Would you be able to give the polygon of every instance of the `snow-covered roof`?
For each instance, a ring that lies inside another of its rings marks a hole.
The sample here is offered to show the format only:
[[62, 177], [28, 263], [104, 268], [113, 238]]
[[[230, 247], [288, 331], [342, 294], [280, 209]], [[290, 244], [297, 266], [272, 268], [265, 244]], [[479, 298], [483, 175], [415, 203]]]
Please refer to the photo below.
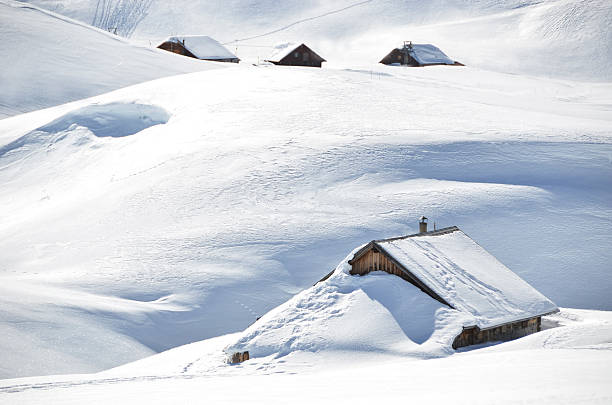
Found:
[[[302, 43], [296, 43], [291, 42], [287, 43], [280, 44], [275, 46], [273, 51], [270, 56], [265, 61], [274, 62], [279, 62], [288, 55], [299, 47], [303, 45], [316, 55], [320, 57], [318, 54], [304, 44]], [[321, 60], [325, 61], [322, 57]]]
[[214, 60], [219, 59], [236, 59], [237, 57], [220, 43], [209, 36], [197, 35], [188, 35], [184, 36], [172, 36], [166, 39], [163, 43], [170, 42], [180, 43], [195, 56], [200, 59], [210, 59]]
[[270, 56], [265, 60], [273, 62], [278, 62], [284, 58], [301, 45], [301, 43], [294, 43], [290, 42], [276, 45], [273, 51]]
[[[434, 45], [428, 44], [412, 44], [412, 49], [408, 52], [418, 63], [422, 65], [433, 64], [454, 64], [454, 61], [450, 59], [447, 55]], [[403, 49], [403, 46], [398, 48], [399, 49]]]
[[438, 231], [372, 242], [446, 302], [456, 309], [473, 315], [479, 328], [484, 329], [557, 311], [558, 307], [514, 273], [455, 226]]

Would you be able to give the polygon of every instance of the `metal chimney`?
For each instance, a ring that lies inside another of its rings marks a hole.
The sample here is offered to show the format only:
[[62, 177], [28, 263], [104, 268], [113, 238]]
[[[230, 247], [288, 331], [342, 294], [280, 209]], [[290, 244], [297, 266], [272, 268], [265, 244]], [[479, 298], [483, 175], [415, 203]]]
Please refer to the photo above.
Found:
[[420, 219], [419, 224], [419, 232], [422, 233], [427, 232], [427, 225], [428, 219], [424, 216], [423, 215]]

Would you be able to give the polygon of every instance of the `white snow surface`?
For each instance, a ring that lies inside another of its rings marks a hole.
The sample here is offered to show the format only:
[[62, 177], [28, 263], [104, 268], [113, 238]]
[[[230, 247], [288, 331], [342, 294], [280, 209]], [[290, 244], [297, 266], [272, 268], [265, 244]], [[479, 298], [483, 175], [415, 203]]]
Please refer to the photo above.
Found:
[[[158, 43], [164, 38], [180, 32], [201, 32], [204, 26], [208, 34], [225, 44], [243, 60], [257, 61], [266, 59], [277, 43], [304, 42], [327, 59], [326, 65], [347, 68], [373, 66], [402, 40], [435, 44], [455, 59], [469, 66], [501, 72], [608, 82], [612, 76], [612, 3], [608, 0], [396, 0], [374, 1], [337, 0], [330, 2], [317, 0], [285, 1], [280, 4], [266, 0], [252, 0], [246, 5], [241, 1], [213, 0], [167, 0], [154, 3], [133, 37], [145, 43]], [[34, 3], [88, 23], [92, 20], [97, 0], [30, 0]]]
[[186, 35], [182, 36], [172, 36], [161, 42], [173, 42], [182, 44], [195, 56], [200, 59], [232, 59], [237, 57], [235, 55], [213, 38], [203, 35]]
[[100, 94], [126, 86], [167, 76], [215, 68], [214, 64], [183, 57], [147, 46], [137, 46], [121, 38], [66, 17], [29, 4], [11, 0], [0, 0], [0, 36], [7, 39], [0, 43], [0, 53], [2, 60], [0, 71], [0, 118], [53, 106]]
[[454, 61], [450, 59], [447, 55], [434, 45], [428, 44], [413, 44], [410, 54], [416, 61], [423, 65], [430, 64], [454, 64]]
[[[0, 323], [1, 377], [98, 371], [191, 342], [240, 331], [327, 273], [350, 249], [364, 241], [414, 232], [417, 218], [425, 213], [441, 226], [457, 224], [528, 283], [561, 306], [609, 309], [612, 203], [611, 129], [612, 87], [608, 82], [581, 82], [572, 79], [610, 80], [609, 1], [413, 1], [369, 2], [237, 44], [239, 57], [267, 56], [275, 42], [306, 41], [327, 57], [335, 55], [327, 70], [209, 63], [153, 49], [163, 38], [181, 32], [206, 32], [223, 42], [271, 31], [278, 23], [325, 14], [333, 5], [313, 0], [274, 2], [178, 1], [156, 2], [135, 36], [141, 47], [65, 17], [18, 2], [0, 0], [4, 54], [10, 62], [1, 68], [3, 114], [33, 111], [0, 121]], [[375, 63], [403, 39], [436, 44], [469, 67], [396, 70]], [[35, 3], [88, 22], [96, 2], [87, 0], [40, 0]], [[374, 320], [392, 324], [380, 305]], [[333, 9], [351, 6], [353, 2], [339, 0]], [[194, 70], [206, 71], [169, 77], [161, 77]], [[355, 302], [368, 302], [358, 291]], [[161, 79], [123, 88], [156, 77]]]
[[34, 404], [43, 403], [66, 404], [150, 404], [210, 402], [221, 403], [310, 404], [314, 402], [334, 404], [348, 402], [362, 404], [377, 402], [452, 403], [461, 404], [513, 404], [525, 402], [543, 404], [608, 404], [612, 399], [612, 378], [609, 370], [612, 359], [612, 313], [608, 312], [567, 309], [563, 308], [560, 313], [544, 318], [545, 330], [514, 341], [461, 352], [449, 356], [432, 358], [409, 357], [393, 353], [323, 350], [318, 352], [300, 351], [281, 357], [256, 358], [237, 365], [228, 365], [222, 348], [237, 337], [235, 333], [179, 347], [145, 359], [97, 374], [33, 377], [0, 381], [0, 404]]
[[[381, 66], [376, 70], [308, 69], [241, 65], [165, 78], [80, 101], [0, 120], [0, 252], [0, 342], [4, 356], [2, 377], [98, 371], [180, 345], [241, 330], [326, 274], [350, 249], [364, 241], [413, 232], [422, 213], [442, 224], [457, 224], [533, 286], [558, 304], [609, 308], [609, 276], [610, 178], [610, 85], [539, 79], [465, 68], [397, 69]], [[393, 325], [393, 318], [379, 306], [373, 321]], [[417, 350], [408, 334], [400, 351]], [[359, 306], [369, 301], [361, 292], [352, 295]], [[390, 329], [389, 336], [400, 336], [400, 326]], [[407, 105], [406, 94], [420, 94]], [[576, 247], [577, 237], [589, 240]]]
[[472, 317], [451, 309], [428, 296], [416, 287], [398, 277], [382, 272], [373, 272], [363, 277], [349, 275], [345, 268], [350, 257], [347, 257], [328, 280], [318, 283], [268, 313], [240, 334], [236, 342], [224, 349], [229, 358], [233, 353], [248, 351], [251, 357], [281, 357], [297, 351], [317, 352], [323, 350], [358, 352], [376, 352], [407, 356], [432, 357], [447, 355], [452, 352], [451, 346], [454, 339], [462, 330], [462, 326], [474, 321]]
[[454, 308], [472, 315], [476, 320], [474, 324], [465, 326], [478, 326], [481, 330], [557, 311], [557, 307], [549, 300], [519, 277], [459, 229], [442, 235], [427, 235], [377, 242], [382, 248], [420, 280]]

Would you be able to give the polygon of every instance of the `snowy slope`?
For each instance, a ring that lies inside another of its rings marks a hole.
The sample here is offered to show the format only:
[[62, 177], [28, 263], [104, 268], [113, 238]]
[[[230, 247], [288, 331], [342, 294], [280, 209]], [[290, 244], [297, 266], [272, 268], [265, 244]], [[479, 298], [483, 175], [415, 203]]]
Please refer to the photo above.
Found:
[[234, 336], [229, 335], [181, 347], [107, 372], [91, 375], [58, 376], [3, 380], [0, 384], [0, 403], [34, 404], [52, 402], [56, 404], [101, 403], [161, 404], [170, 402], [197, 403], [201, 401], [231, 403], [335, 403], [344, 402], [359, 403], [411, 401], [425, 403], [483, 404], [487, 403], [514, 404], [524, 402], [543, 404], [606, 404], [612, 399], [610, 364], [612, 360], [612, 318], [609, 312], [587, 311], [564, 309], [560, 314], [546, 319], [547, 324], [559, 326], [511, 342], [457, 354], [450, 357], [420, 360], [374, 353], [367, 355], [344, 351], [321, 351], [315, 354], [298, 353], [280, 358], [253, 359], [239, 365], [227, 365], [220, 354], [222, 346]]
[[244, 329], [257, 318], [326, 274], [347, 252], [364, 241], [412, 232], [423, 212], [440, 224], [457, 224], [520, 276], [558, 304], [609, 309], [609, 263], [610, 189], [610, 85], [546, 80], [493, 73], [470, 68], [397, 69], [382, 66], [375, 71], [240, 66], [160, 79], [81, 101], [1, 121], [0, 190], [0, 273], [0, 325], [3, 351], [10, 357], [1, 373], [5, 377], [57, 373], [97, 371], [179, 345]]
[[[262, 60], [267, 58], [277, 43], [304, 42], [328, 60], [328, 65], [355, 66], [372, 66], [404, 40], [436, 45], [452, 59], [472, 66], [506, 72], [602, 81], [612, 79], [612, 3], [606, 0], [440, 0], [436, 1], [404, 0], [369, 1], [343, 0], [328, 2], [319, 0], [274, 2], [257, 0], [246, 3], [239, 1], [191, 1], [172, 0], [154, 3], [133, 38], [156, 42], [168, 36], [186, 32], [209, 35], [225, 43], [243, 59]], [[97, 0], [32, 0], [37, 4], [89, 23], [92, 19]]]
[[0, 71], [0, 118], [56, 105], [96, 95], [133, 84], [171, 75], [210, 69], [212, 64], [178, 57], [162, 51], [133, 45], [118, 37], [62, 16], [17, 1], [0, 0], [0, 36], [7, 39], [0, 44], [0, 52], [3, 62]]

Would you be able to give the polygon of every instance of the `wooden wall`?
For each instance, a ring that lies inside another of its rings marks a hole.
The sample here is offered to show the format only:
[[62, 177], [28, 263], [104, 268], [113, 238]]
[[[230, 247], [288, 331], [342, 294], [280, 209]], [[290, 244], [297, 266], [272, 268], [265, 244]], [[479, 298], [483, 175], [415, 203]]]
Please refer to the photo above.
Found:
[[541, 317], [535, 317], [528, 320], [512, 323], [505, 324], [495, 328], [486, 330], [481, 330], [476, 327], [464, 329], [461, 334], [456, 337], [453, 343], [453, 348], [456, 349], [462, 347], [494, 341], [507, 341], [522, 337], [537, 332], [541, 330]]
[[307, 47], [302, 44], [293, 51], [278, 62], [271, 62], [278, 65], [296, 66], [300, 66], [321, 67], [324, 60], [322, 58]]
[[383, 254], [379, 252], [375, 252], [372, 250], [369, 251], [352, 264], [352, 268], [350, 274], [364, 275], [372, 271], [382, 271], [399, 276], [403, 278], [404, 275], [400, 268], [397, 266]]
[[194, 55], [181, 44], [176, 42], [170, 41], [167, 41], [158, 46], [158, 48], [161, 49], [178, 54], [198, 59]]

